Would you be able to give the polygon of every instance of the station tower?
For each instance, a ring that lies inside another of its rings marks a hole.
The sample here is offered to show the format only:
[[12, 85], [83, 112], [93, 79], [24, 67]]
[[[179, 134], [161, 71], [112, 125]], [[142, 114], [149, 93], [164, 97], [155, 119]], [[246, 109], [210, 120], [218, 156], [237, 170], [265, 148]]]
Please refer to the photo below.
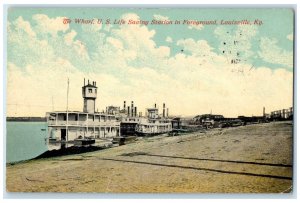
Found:
[[95, 113], [95, 103], [97, 96], [97, 88], [95, 80], [94, 82], [93, 80], [91, 85], [89, 81], [89, 79], [87, 84], [85, 84], [85, 78], [84, 81], [84, 86], [82, 88], [82, 95], [84, 100], [83, 111], [83, 112], [88, 113]]

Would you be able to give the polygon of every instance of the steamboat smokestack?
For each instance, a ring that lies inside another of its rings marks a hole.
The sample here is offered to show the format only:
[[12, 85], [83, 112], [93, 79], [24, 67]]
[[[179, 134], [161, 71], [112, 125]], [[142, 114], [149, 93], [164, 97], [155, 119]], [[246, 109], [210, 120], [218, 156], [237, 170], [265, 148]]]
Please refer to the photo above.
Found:
[[135, 116], [134, 115], [134, 104], [132, 100], [131, 102], [131, 117]]
[[127, 109], [127, 116], [130, 116], [130, 106], [128, 106]]
[[137, 107], [135, 105], [134, 110], [134, 116], [137, 117]]
[[163, 116], [165, 119], [165, 103], [163, 103]]

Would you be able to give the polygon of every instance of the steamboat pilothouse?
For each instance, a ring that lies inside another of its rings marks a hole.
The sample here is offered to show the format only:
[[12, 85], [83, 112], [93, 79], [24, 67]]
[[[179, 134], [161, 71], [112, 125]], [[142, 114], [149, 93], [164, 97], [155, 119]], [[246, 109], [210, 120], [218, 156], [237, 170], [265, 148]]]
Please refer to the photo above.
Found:
[[112, 115], [107, 113], [101, 112], [95, 112], [95, 103], [97, 96], [97, 88], [95, 80], [90, 84], [89, 79], [86, 85], [84, 79], [84, 85], [82, 88], [82, 94], [84, 103], [82, 112], [78, 111], [69, 111], [67, 106], [67, 111], [59, 111], [47, 112], [46, 115], [48, 126], [48, 132], [49, 142], [60, 142], [64, 143], [67, 142], [80, 141], [83, 143], [89, 140], [95, 141], [95, 139], [107, 138], [111, 138], [115, 137], [120, 136], [120, 122], [117, 120], [116, 115]]
[[136, 133], [143, 136], [148, 135], [155, 135], [160, 134], [167, 133], [172, 131], [172, 126], [171, 119], [168, 118], [168, 108], [166, 113], [165, 104], [163, 104], [163, 114], [161, 118], [158, 112], [158, 108], [156, 108], [156, 104], [155, 103], [154, 108], [148, 108], [147, 111], [147, 117], [142, 118], [137, 124], [135, 128]]

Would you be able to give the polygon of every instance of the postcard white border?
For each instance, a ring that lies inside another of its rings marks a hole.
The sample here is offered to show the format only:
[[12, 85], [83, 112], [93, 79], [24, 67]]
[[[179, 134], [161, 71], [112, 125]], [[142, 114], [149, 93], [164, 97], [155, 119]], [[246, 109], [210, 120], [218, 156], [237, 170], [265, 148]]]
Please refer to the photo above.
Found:
[[94, 0], [87, 0], [79, 2], [75, 2], [70, 0], [62, 2], [58, 0], [48, 1], [39, 1], [39, 4], [34, 4], [37, 2], [33, 0], [24, 1], [20, 0], [4, 0], [2, 3], [3, 14], [0, 26], [2, 29], [2, 35], [6, 29], [6, 23], [7, 7], [13, 5], [29, 7], [55, 7], [53, 6], [84, 7], [95, 5], [102, 7], [153, 7], [157, 8], [164, 7], [172, 8], [185, 7], [213, 8], [228, 7], [242, 8], [247, 7], [258, 8], [276, 8], [287, 7], [295, 9], [295, 46], [294, 91], [294, 110], [296, 113], [294, 119], [294, 134], [295, 138], [294, 143], [294, 158], [295, 170], [293, 183], [294, 185], [294, 190], [292, 195], [290, 194], [113, 194], [91, 193], [36, 193], [6, 193], [5, 188], [5, 136], [6, 132], [5, 125], [6, 115], [5, 117], [6, 99], [6, 44], [5, 46], [6, 38], [4, 34], [0, 41], [3, 54], [2, 62], [3, 66], [0, 73], [3, 79], [1, 97], [2, 98], [1, 103], [1, 111], [2, 115], [0, 123], [3, 134], [3, 138], [0, 142], [3, 147], [3, 151], [0, 152], [0, 157], [2, 165], [0, 172], [4, 175], [1, 177], [0, 192], [2, 188], [3, 194], [2, 198], [9, 199], [26, 199], [32, 203], [32, 199], [39, 201], [38, 199], [60, 199], [65, 202], [65, 199], [74, 199], [71, 201], [83, 201], [80, 199], [126, 199], [122, 201], [133, 201], [128, 199], [148, 199], [208, 199], [217, 201], [221, 199], [232, 202], [239, 201], [254, 201], [252, 199], [269, 199], [274, 203], [275, 199], [287, 201], [288, 198], [292, 201], [297, 199], [297, 194], [299, 190], [297, 186], [298, 179], [297, 172], [297, 165], [299, 157], [297, 151], [299, 143], [297, 141], [298, 130], [297, 126], [298, 122], [298, 113], [297, 109], [298, 103], [297, 94], [298, 84], [297, 77], [298, 79], [297, 63], [296, 59], [298, 58], [297, 47], [297, 30], [298, 24], [297, 7], [298, 9], [297, 1], [284, 1], [285, 4], [264, 4], [266, 1], [259, 0], [255, 0], [242, 3], [239, 1], [226, 1], [231, 4], [225, 4], [220, 0], [219, 1], [213, 0], [209, 1], [210, 4], [195, 5], [197, 2], [193, 0], [189, 0], [171, 1], [175, 4], [169, 4], [169, 1], [165, 0], [140, 1], [134, 0], [121, 1], [113, 0], [108, 0], [101, 2]]

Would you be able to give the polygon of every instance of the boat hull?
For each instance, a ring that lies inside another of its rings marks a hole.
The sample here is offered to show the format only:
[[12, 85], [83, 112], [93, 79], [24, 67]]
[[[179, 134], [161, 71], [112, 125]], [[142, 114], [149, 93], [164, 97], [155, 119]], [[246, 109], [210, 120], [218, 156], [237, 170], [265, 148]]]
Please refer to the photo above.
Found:
[[166, 132], [158, 132], [152, 133], [140, 132], [136, 132], [136, 135], [142, 137], [147, 137], [160, 135], [170, 133], [168, 132], [172, 132], [170, 131]]

